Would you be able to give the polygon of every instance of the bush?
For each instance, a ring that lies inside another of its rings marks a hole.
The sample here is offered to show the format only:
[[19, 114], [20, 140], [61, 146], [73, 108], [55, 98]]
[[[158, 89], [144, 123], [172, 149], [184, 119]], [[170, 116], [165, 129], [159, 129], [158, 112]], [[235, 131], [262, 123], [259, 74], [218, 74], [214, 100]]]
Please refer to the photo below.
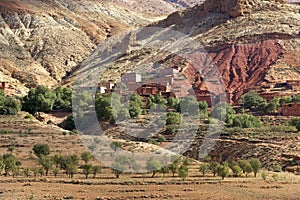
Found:
[[48, 144], [38, 144], [34, 145], [33, 149], [32, 149], [35, 155], [38, 157], [43, 156], [41, 155], [45, 156], [50, 154], [50, 150]]
[[25, 111], [29, 112], [30, 114], [34, 114], [37, 112], [48, 112], [52, 110], [53, 108], [54, 103], [56, 99], [56, 94], [52, 91], [46, 87], [41, 85], [36, 88], [29, 91], [28, 95], [23, 98], [23, 102], [22, 109]]
[[299, 132], [300, 130], [300, 118], [296, 118], [292, 119], [289, 123], [291, 126], [295, 126]]
[[24, 116], [24, 119], [34, 119], [33, 115], [29, 114], [28, 114]]
[[265, 171], [264, 170], [261, 174], [261, 178], [262, 177], [265, 182], [268, 176], [268, 173]]
[[251, 128], [260, 127], [260, 120], [258, 119], [254, 116], [246, 114], [240, 114], [242, 115], [237, 115], [233, 120], [232, 126], [235, 127], [247, 128]]
[[273, 167], [273, 172], [282, 172], [282, 167], [279, 165], [277, 165]]
[[0, 91], [0, 114], [3, 115], [13, 115], [17, 114], [18, 110], [19, 112], [21, 108], [21, 103], [17, 99], [10, 97], [5, 96], [4, 92], [1, 89]]
[[159, 143], [164, 142], [166, 141], [166, 140], [165, 136], [158, 136], [157, 141], [157, 142], [161, 142]]
[[278, 181], [279, 177], [280, 176], [276, 173], [275, 172], [272, 176], [273, 179], [276, 183]]
[[233, 122], [234, 117], [235, 119], [235, 112], [231, 106], [230, 104], [223, 102], [219, 103], [214, 107], [214, 108], [211, 113], [211, 117], [217, 119], [226, 123], [229, 125], [231, 125]]

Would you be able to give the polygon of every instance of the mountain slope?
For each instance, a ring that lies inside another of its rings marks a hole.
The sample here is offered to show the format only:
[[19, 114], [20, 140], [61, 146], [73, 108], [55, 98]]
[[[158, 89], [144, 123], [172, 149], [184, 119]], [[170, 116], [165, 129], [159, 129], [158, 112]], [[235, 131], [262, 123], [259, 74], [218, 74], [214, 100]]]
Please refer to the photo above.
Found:
[[[106, 0], [105, 1], [85, 0], [45, 0], [41, 1], [35, 0], [1, 0], [0, 5], [0, 81], [6, 81], [15, 86], [19, 93], [24, 91], [28, 88], [41, 84], [52, 86], [56, 85], [69, 73], [102, 41], [106, 38], [112, 35], [141, 26], [162, 18], [157, 13], [151, 14], [142, 11], [135, 11], [126, 5]], [[169, 5], [173, 9], [165, 12], [174, 12], [173, 7]]]
[[[201, 5], [182, 11], [175, 12], [163, 20], [153, 23], [145, 28], [138, 31], [135, 35], [144, 35], [152, 27], [160, 27], [153, 34], [147, 33], [146, 36], [137, 38], [136, 44], [146, 44], [146, 41], [153, 39], [153, 35], [164, 35], [168, 37], [166, 30], [170, 30], [187, 35], [205, 49], [213, 63], [217, 68], [210, 70], [210, 63], [206, 62], [206, 57], [201, 57], [201, 63], [197, 65], [190, 63], [185, 63], [181, 66], [185, 75], [191, 84], [194, 81], [198, 71], [203, 78], [209, 80], [219, 76], [218, 73], [222, 76], [223, 84], [226, 90], [232, 93], [231, 100], [236, 102], [242, 94], [254, 87], [263, 83], [276, 82], [281, 82], [290, 79], [298, 79], [300, 73], [299, 69], [300, 37], [299, 33], [300, 27], [300, 6], [287, 4], [283, 2], [274, 0], [267, 1], [259, 0], [210, 0]], [[173, 66], [183, 64], [174, 62], [174, 56], [160, 51], [140, 49], [141, 50], [128, 51], [117, 61], [112, 64], [112, 68], [102, 74], [102, 78], [108, 80], [113, 80], [121, 74], [135, 67], [137, 63], [145, 63], [154, 58], [161, 63], [173, 62]], [[88, 59], [97, 62], [97, 52]], [[202, 85], [198, 83], [194, 87], [199, 87]], [[171, 43], [173, 36], [169, 36]]]

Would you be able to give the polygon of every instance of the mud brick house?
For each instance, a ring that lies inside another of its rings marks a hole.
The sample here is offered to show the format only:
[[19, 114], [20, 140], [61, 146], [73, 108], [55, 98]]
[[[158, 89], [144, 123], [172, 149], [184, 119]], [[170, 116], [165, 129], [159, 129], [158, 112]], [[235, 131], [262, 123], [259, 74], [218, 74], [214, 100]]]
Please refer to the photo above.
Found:
[[202, 90], [199, 88], [194, 88], [190, 90], [189, 89], [189, 94], [191, 95], [195, 95], [196, 99], [199, 101], [206, 101], [208, 105], [208, 107], [212, 107], [213, 104], [215, 104], [215, 95], [210, 93], [208, 90]]
[[286, 0], [287, 3], [292, 4], [296, 4], [300, 5], [300, 0]]
[[172, 96], [170, 86], [162, 85], [158, 83], [144, 83], [146, 84], [141, 84], [143, 85], [136, 90], [136, 91], [140, 96], [145, 97], [149, 97], [151, 95], [155, 96], [156, 95], [160, 95], [164, 96], [165, 94], [166, 98], [168, 96]]
[[287, 80], [287, 84], [290, 88], [291, 90], [296, 91], [300, 91], [300, 80]]
[[173, 75], [179, 73], [179, 70], [178, 69], [170, 68], [164, 68], [166, 69], [161, 69], [159, 72], [159, 77], [164, 77], [175, 76]]
[[137, 82], [141, 82], [142, 80], [142, 76], [140, 74], [134, 73], [124, 73], [126, 74], [122, 74], [121, 77], [121, 82], [125, 84], [128, 83]]
[[289, 104], [283, 104], [281, 110], [282, 115], [285, 116], [300, 116], [300, 103], [291, 103]]
[[111, 82], [104, 82], [102, 83], [98, 83], [98, 92], [99, 90], [101, 94], [108, 93], [115, 87], [115, 83]]
[[300, 80], [287, 80], [286, 82], [276, 83], [270, 83], [268, 86], [264, 85], [260, 87], [255, 88], [255, 91], [257, 91], [261, 97], [262, 97], [268, 101], [268, 102], [276, 97], [292, 96], [298, 94], [300, 94]]
[[1, 82], [0, 83], [0, 90], [3, 90], [5, 94], [5, 95], [10, 96], [11, 96], [15, 93], [15, 89], [11, 86], [7, 84], [9, 83], [3, 81]]
[[6, 87], [6, 82], [1, 82], [0, 87], [0, 89], [5, 91]]

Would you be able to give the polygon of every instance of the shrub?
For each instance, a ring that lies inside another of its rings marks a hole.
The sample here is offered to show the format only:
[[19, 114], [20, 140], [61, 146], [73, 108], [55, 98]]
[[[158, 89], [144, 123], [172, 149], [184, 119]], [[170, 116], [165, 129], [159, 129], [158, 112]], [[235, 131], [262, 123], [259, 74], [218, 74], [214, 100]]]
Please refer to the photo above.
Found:
[[273, 172], [282, 172], [282, 167], [279, 165], [277, 165], [273, 167]]
[[34, 119], [33, 115], [29, 114], [28, 114], [24, 116], [24, 119]]
[[35, 144], [32, 150], [33, 150], [34, 154], [38, 157], [42, 156], [41, 155], [45, 156], [50, 154], [50, 150], [48, 144]]
[[11, 97], [5, 96], [4, 92], [1, 89], [0, 91], [0, 114], [3, 115], [15, 115], [21, 109], [21, 105], [20, 101], [16, 99]]
[[273, 179], [276, 183], [278, 181], [279, 177], [280, 176], [276, 173], [275, 172], [272, 176]]
[[261, 178], [262, 177], [265, 182], [268, 176], [268, 173], [265, 171], [264, 170], [261, 174]]
[[211, 113], [211, 117], [214, 118], [219, 119], [219, 120], [224, 122], [230, 125], [233, 123], [233, 119], [235, 118], [235, 112], [231, 106], [230, 104], [223, 102], [219, 103], [214, 107], [214, 108]]
[[251, 128], [260, 127], [260, 120], [258, 119], [254, 116], [246, 114], [240, 114], [242, 115], [237, 115], [233, 120], [232, 126], [235, 127], [247, 128]]
[[291, 125], [296, 127], [299, 132], [300, 130], [300, 118], [296, 118], [292, 119], [289, 123]]
[[158, 135], [157, 142], [161, 142], [159, 143], [164, 142], [166, 141], [166, 140], [165, 136], [160, 135], [159, 137]]

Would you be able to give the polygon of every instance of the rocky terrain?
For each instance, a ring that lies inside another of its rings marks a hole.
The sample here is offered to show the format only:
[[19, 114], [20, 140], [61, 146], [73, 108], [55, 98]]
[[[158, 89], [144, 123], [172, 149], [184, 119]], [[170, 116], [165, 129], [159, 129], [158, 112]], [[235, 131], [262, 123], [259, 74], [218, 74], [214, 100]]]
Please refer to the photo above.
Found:
[[145, 12], [151, 2], [138, 4], [139, 9], [121, 1], [94, 1], [90, 0], [84, 1], [80, 0], [72, 1], [68, 0], [52, 1], [44, 1], [30, 0], [22, 1], [18, 0], [12, 1], [4, 0], [0, 2], [0, 9], [1, 13], [0, 20], [0, 81], [7, 81], [17, 89], [19, 93], [25, 92], [28, 88], [41, 84], [51, 87], [60, 83], [62, 79], [70, 74], [83, 59], [102, 41], [106, 38], [118, 33], [138, 27], [163, 18], [162, 14], [170, 13], [175, 11], [174, 7], [163, 1], [160, 2], [166, 6], [162, 6], [158, 3], [162, 12]]

